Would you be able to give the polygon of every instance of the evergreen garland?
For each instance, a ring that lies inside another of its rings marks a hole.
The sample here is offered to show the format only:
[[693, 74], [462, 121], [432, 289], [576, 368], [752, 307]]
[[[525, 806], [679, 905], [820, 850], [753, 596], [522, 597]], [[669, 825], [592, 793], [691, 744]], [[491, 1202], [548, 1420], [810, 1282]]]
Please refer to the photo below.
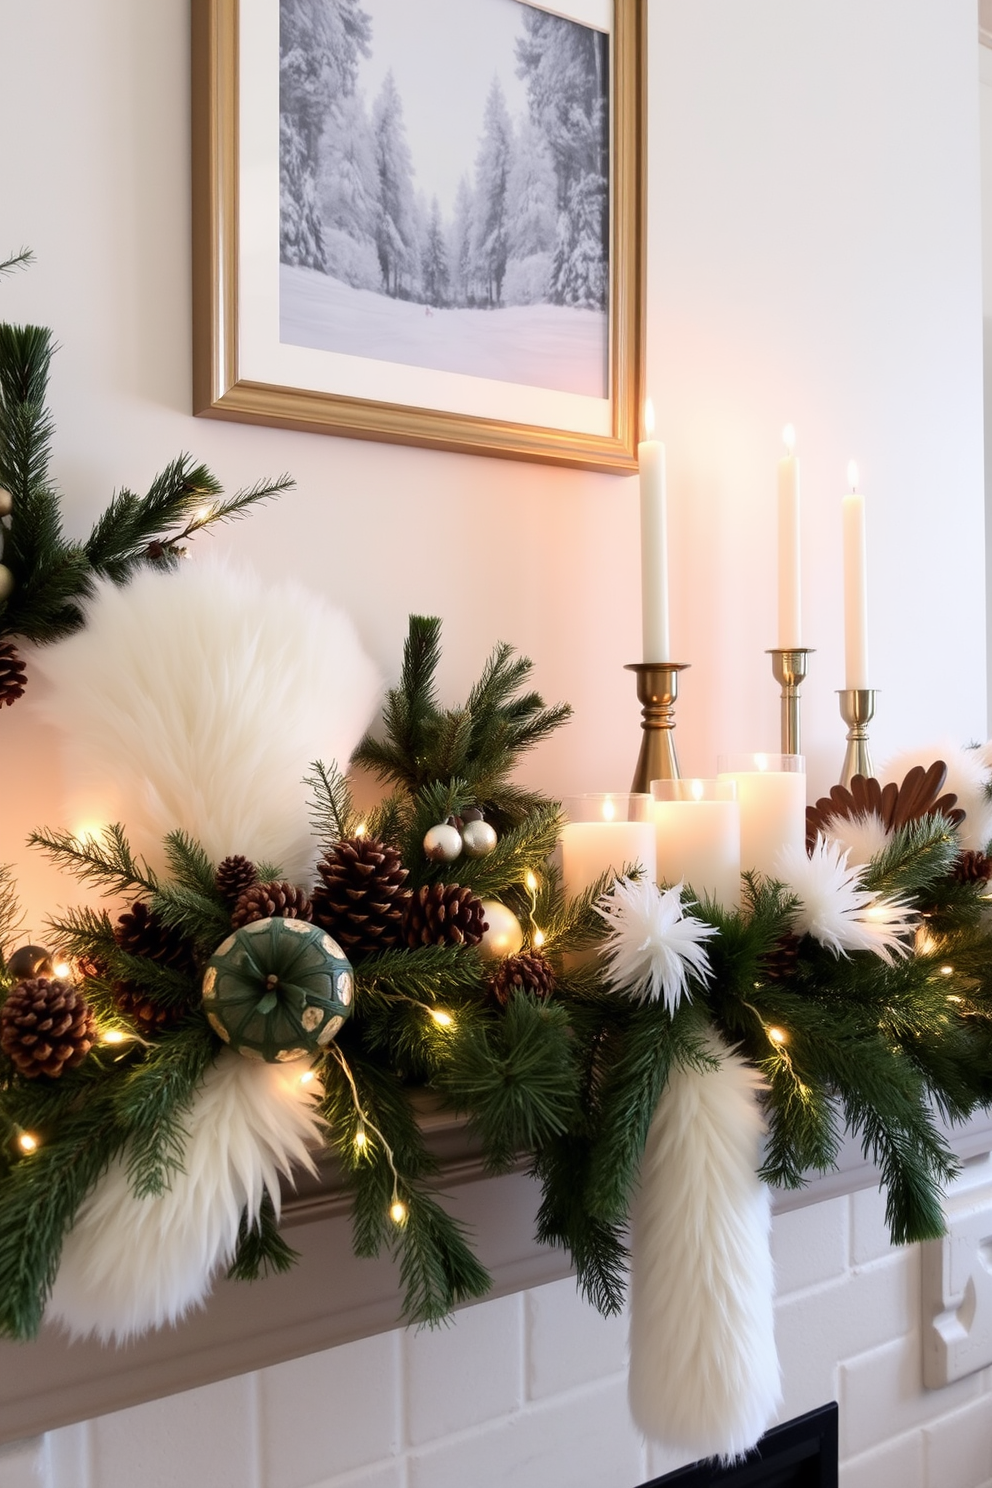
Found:
[[[417, 1122], [421, 1089], [467, 1117], [493, 1173], [525, 1161], [543, 1188], [537, 1237], [569, 1251], [585, 1295], [605, 1313], [623, 1305], [628, 1261], [624, 1240], [648, 1126], [673, 1069], [712, 1065], [707, 1036], [713, 1026], [765, 1076], [768, 1135], [762, 1178], [791, 1189], [832, 1165], [846, 1129], [880, 1168], [893, 1240], [930, 1239], [942, 1234], [941, 1192], [956, 1166], [934, 1112], [956, 1122], [992, 1102], [992, 943], [985, 884], [955, 879], [956, 830], [937, 814], [895, 831], [862, 877], [872, 895], [910, 900], [920, 913], [915, 946], [889, 961], [867, 949], [837, 956], [806, 934], [785, 970], [773, 970], [778, 949], [795, 941], [796, 896], [784, 885], [747, 874], [742, 909], [726, 913], [707, 903], [692, 911], [718, 932], [706, 942], [711, 972], [674, 1006], [636, 999], [610, 983], [597, 950], [608, 931], [596, 904], [611, 886], [606, 879], [570, 901], [549, 858], [561, 826], [556, 803], [512, 784], [519, 757], [568, 716], [528, 689], [530, 663], [499, 646], [462, 708], [442, 709], [437, 700], [440, 622], [412, 618], [400, 684], [387, 696], [382, 737], [366, 737], [355, 756], [390, 788], [384, 800], [363, 819], [339, 768], [317, 762], [310, 772], [315, 842], [322, 853], [363, 831], [398, 848], [412, 886], [456, 882], [513, 907], [525, 929], [525, 949], [547, 956], [556, 974], [550, 997], [515, 990], [504, 1007], [488, 990], [495, 966], [478, 948], [447, 945], [381, 950], [356, 958], [354, 1015], [315, 1060], [329, 1144], [352, 1196], [354, 1247], [359, 1256], [396, 1255], [408, 1321], [434, 1323], [490, 1285], [466, 1235], [435, 1193], [437, 1169]], [[110, 914], [90, 906], [64, 911], [51, 925], [59, 950], [77, 967], [104, 1038], [84, 1062], [57, 1079], [23, 1079], [5, 1062], [0, 1069], [0, 1333], [32, 1337], [57, 1270], [60, 1246], [83, 1199], [116, 1157], [123, 1161], [137, 1195], [160, 1194], [181, 1158], [184, 1119], [203, 1074], [222, 1046], [198, 1008], [202, 966], [230, 930], [231, 905], [217, 885], [216, 868], [189, 834], [175, 832], [166, 840], [166, 872], [157, 874], [131, 852], [124, 827], [112, 826], [95, 839], [42, 829], [31, 841], [83, 883], [140, 903], [185, 939], [195, 971], [191, 976], [118, 944]], [[499, 841], [487, 857], [429, 862], [421, 843], [427, 827], [473, 806], [498, 827]], [[284, 1269], [294, 1260], [268, 1204], [253, 1224], [245, 1220], [229, 1274], [246, 1280]], [[153, 1005], [184, 1011], [177, 1026], [139, 1038], [115, 1005], [114, 987], [136, 985]], [[20, 920], [10, 873], [0, 872], [0, 994], [13, 985], [7, 965]], [[20, 1149], [22, 1134], [33, 1134], [38, 1150]], [[277, 865], [259, 865], [260, 875], [278, 877]]]

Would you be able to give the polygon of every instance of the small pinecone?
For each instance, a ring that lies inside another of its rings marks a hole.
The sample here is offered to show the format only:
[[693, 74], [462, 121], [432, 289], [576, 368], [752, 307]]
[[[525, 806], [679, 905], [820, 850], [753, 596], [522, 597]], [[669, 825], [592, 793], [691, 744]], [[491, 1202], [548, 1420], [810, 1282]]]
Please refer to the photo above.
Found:
[[23, 1076], [33, 1079], [43, 1075], [57, 1077], [66, 1069], [79, 1064], [89, 1052], [96, 1035], [94, 1016], [90, 1007], [76, 987], [69, 982], [46, 977], [24, 980], [13, 988], [0, 1011], [0, 1046]]
[[483, 904], [468, 887], [438, 883], [423, 886], [411, 897], [406, 910], [404, 934], [407, 945], [411, 948], [427, 945], [460, 945], [473, 946], [479, 943], [487, 926]]
[[198, 999], [191, 996], [190, 1002], [165, 1005], [154, 1000], [148, 992], [130, 983], [116, 983], [112, 989], [113, 1002], [120, 1014], [135, 1026], [140, 1034], [147, 1037], [177, 1027]]
[[507, 957], [501, 962], [489, 985], [489, 991], [499, 1006], [505, 1006], [516, 991], [528, 992], [541, 999], [549, 997], [555, 986], [554, 970], [545, 955], [530, 951]]
[[216, 886], [218, 891], [232, 909], [243, 892], [258, 883], [258, 874], [255, 865], [243, 855], [227, 856], [217, 867], [215, 877]]
[[313, 894], [314, 919], [337, 940], [348, 955], [353, 957], [393, 947], [401, 943], [404, 932], [404, 914], [411, 894], [405, 885], [408, 873], [396, 848], [376, 838], [357, 837], [342, 840], [326, 852], [318, 865], [320, 880]]
[[310, 898], [303, 890], [286, 880], [274, 880], [264, 883], [257, 883], [247, 888], [239, 895], [232, 914], [232, 928], [237, 929], [259, 920], [278, 917], [308, 921], [312, 920], [312, 907]]
[[126, 911], [120, 915], [114, 928], [115, 940], [120, 948], [131, 955], [143, 957], [184, 975], [192, 975], [196, 969], [192, 947], [181, 931], [164, 923], [148, 906], [144, 901], [138, 900]]
[[0, 707], [4, 704], [10, 706], [24, 694], [27, 679], [26, 667], [15, 646], [9, 642], [2, 642], [0, 646]]
[[802, 937], [786, 932], [760, 961], [760, 970], [769, 981], [779, 982], [788, 979], [794, 971], [797, 965]]
[[992, 859], [981, 851], [965, 850], [958, 855], [951, 869], [951, 877], [954, 881], [962, 884], [988, 882], [992, 876]]

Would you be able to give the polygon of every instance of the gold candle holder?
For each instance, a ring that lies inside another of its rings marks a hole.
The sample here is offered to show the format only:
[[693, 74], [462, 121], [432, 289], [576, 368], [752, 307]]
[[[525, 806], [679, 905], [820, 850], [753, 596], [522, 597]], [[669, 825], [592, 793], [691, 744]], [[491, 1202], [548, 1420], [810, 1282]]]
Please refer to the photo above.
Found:
[[631, 788], [632, 793], [650, 793], [652, 780], [678, 780], [680, 776], [674, 738], [675, 721], [674, 708], [678, 693], [678, 672], [687, 669], [688, 664], [662, 662], [629, 664], [624, 668], [637, 674], [637, 697], [642, 706], [642, 741]]
[[808, 648], [769, 649], [766, 653], [772, 657], [773, 676], [781, 688], [781, 714], [780, 723], [781, 753], [788, 755], [802, 755], [801, 738], [801, 685], [807, 674], [807, 658], [813, 652]]
[[872, 689], [845, 689], [838, 691], [842, 720], [848, 725], [847, 744], [840, 784], [848, 789], [855, 774], [870, 778], [874, 774], [869, 745], [868, 726], [874, 715], [876, 691]]

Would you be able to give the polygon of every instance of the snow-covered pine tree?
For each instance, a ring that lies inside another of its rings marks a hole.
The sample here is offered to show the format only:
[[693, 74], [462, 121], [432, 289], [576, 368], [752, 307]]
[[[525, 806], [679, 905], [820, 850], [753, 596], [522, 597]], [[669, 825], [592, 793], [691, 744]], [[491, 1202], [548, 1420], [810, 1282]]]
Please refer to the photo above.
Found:
[[401, 293], [404, 277], [409, 281], [417, 264], [415, 253], [417, 235], [413, 180], [414, 169], [406, 135], [402, 103], [391, 68], [386, 75], [374, 104], [372, 121], [379, 185], [379, 197], [376, 230], [376, 243], [384, 291], [395, 297]]
[[322, 223], [317, 188], [320, 142], [333, 101], [353, 92], [359, 57], [370, 53], [371, 19], [358, 0], [280, 0], [280, 255], [283, 263], [325, 269]]
[[603, 252], [601, 225], [607, 205], [606, 181], [589, 174], [572, 184], [568, 210], [559, 215], [554, 253], [549, 282], [554, 303], [587, 309], [603, 309], [608, 301], [607, 262]]
[[557, 182], [552, 159], [543, 134], [527, 117], [518, 126], [516, 147], [508, 187], [510, 253], [504, 289], [504, 300], [507, 305], [542, 303], [548, 299], [557, 221]]
[[432, 201], [426, 229], [426, 237], [422, 260], [421, 276], [423, 297], [428, 305], [439, 307], [447, 303], [449, 274], [447, 252], [439, 202], [435, 194]]
[[449, 260], [451, 268], [451, 282], [452, 298], [455, 304], [465, 307], [473, 302], [473, 245], [475, 237], [474, 199], [471, 185], [467, 175], [462, 175], [456, 193], [453, 221], [449, 241]]
[[485, 106], [482, 133], [475, 165], [476, 228], [474, 250], [476, 268], [485, 291], [486, 303], [491, 307], [500, 306], [509, 252], [509, 211], [508, 188], [514, 150], [513, 128], [498, 75], [494, 75]]
[[354, 287], [379, 290], [381, 279], [376, 244], [376, 232], [379, 208], [379, 175], [372, 127], [359, 92], [338, 97], [330, 108], [320, 146], [321, 164], [318, 185], [326, 272]]

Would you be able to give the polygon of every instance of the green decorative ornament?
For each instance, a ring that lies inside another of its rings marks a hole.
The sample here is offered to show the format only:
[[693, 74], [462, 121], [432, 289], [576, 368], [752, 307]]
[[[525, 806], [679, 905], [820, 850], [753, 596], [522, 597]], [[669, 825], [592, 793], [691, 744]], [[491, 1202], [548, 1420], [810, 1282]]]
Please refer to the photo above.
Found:
[[204, 1010], [214, 1030], [239, 1054], [272, 1062], [288, 1062], [314, 1052], [332, 1041], [353, 1009], [353, 969], [337, 942], [318, 926], [304, 921], [277, 917], [256, 921], [237, 930], [223, 942], [208, 962], [203, 982]]

